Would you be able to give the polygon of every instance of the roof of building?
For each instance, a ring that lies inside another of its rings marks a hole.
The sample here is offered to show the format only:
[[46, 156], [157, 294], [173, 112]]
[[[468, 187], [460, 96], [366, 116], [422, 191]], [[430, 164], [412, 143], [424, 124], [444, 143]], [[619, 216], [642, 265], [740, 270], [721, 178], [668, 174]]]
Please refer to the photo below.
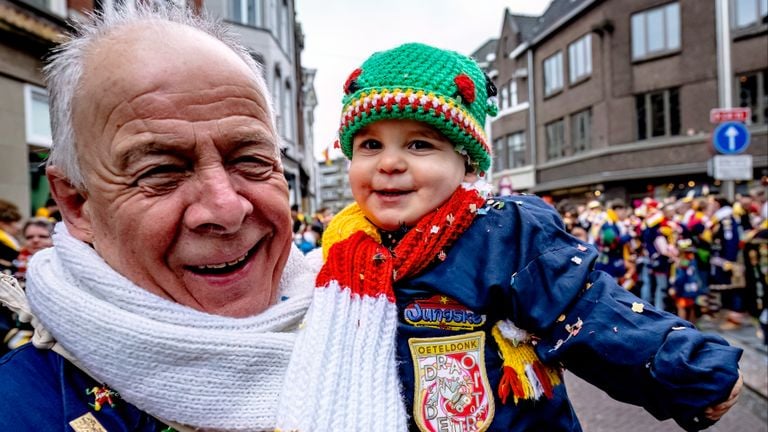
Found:
[[553, 0], [542, 16], [538, 17], [537, 22], [530, 37], [524, 39], [528, 41], [534, 41], [547, 33], [563, 24], [561, 21], [574, 11], [578, 10], [587, 3], [591, 3], [595, 0]]
[[479, 63], [487, 63], [488, 56], [492, 54], [495, 55], [498, 43], [498, 38], [493, 38], [486, 41], [486, 42], [473, 52], [470, 56], [474, 59]]
[[522, 41], [526, 41], [531, 39], [534, 35], [540, 19], [542, 17], [535, 16], [512, 14], [507, 9], [507, 17], [513, 20], [517, 28], [521, 35]]

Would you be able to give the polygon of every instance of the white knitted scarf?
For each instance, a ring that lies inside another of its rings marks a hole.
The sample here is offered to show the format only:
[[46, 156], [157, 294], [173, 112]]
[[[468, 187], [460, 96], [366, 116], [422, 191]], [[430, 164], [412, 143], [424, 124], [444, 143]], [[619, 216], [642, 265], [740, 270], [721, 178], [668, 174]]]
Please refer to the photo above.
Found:
[[27, 275], [27, 296], [33, 313], [42, 324], [88, 373], [120, 393], [122, 398], [157, 418], [206, 430], [255, 431], [275, 429], [278, 395], [282, 392], [286, 370], [296, 339], [295, 330], [308, 308], [315, 274], [307, 266], [299, 250], [293, 247], [281, 281], [281, 294], [291, 296], [257, 316], [239, 319], [207, 314], [158, 297], [137, 286], [111, 268], [86, 244], [70, 236], [63, 224], [59, 224], [54, 235], [55, 247], [36, 253], [32, 259]]

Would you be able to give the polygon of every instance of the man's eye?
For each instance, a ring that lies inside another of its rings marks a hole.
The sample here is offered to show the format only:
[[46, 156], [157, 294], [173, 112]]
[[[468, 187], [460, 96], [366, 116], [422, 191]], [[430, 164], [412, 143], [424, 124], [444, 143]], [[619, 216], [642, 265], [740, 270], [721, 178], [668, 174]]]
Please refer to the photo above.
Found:
[[168, 165], [162, 165], [156, 166], [144, 172], [139, 175], [139, 180], [151, 178], [156, 178], [174, 176], [179, 174], [183, 174], [186, 170], [185, 166], [178, 165], [174, 165], [170, 164]]
[[258, 179], [265, 177], [272, 173], [274, 166], [273, 162], [268, 160], [252, 156], [242, 156], [231, 161], [229, 165], [238, 172], [247, 177]]

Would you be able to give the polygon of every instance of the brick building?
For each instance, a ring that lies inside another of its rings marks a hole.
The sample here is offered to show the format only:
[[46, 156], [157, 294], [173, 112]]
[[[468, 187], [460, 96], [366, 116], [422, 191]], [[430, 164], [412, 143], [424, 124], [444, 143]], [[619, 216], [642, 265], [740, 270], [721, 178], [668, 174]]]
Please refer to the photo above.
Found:
[[[562, 198], [587, 199], [596, 196], [631, 198], [677, 194], [704, 185], [715, 191], [720, 184], [707, 174], [707, 165], [713, 153], [710, 136], [715, 126], [709, 122], [709, 110], [719, 106], [716, 0], [554, 0], [540, 18], [506, 13], [490, 73], [499, 89], [500, 113], [490, 124], [495, 154], [492, 181], [498, 188], [510, 183], [515, 190]], [[753, 156], [754, 179], [768, 175], [768, 9], [765, 0], [734, 0], [730, 1], [733, 92], [732, 106], [748, 106], [753, 110], [749, 128], [753, 137], [747, 152]]]
[[301, 67], [300, 56], [303, 45], [303, 33], [294, 16], [294, 0], [0, 0], [0, 197], [14, 202], [26, 213], [30, 213], [48, 198], [49, 190], [41, 165], [51, 145], [51, 137], [47, 95], [41, 75], [42, 58], [56, 43], [66, 29], [65, 19], [81, 13], [96, 10], [109, 10], [119, 3], [135, 4], [142, 1], [173, 1], [182, 6], [206, 11], [232, 25], [234, 31], [262, 68], [273, 98], [286, 178], [291, 189], [290, 203], [300, 203], [305, 208], [314, 208], [316, 167], [310, 140], [313, 120], [312, 111], [315, 105], [312, 78], [315, 71], [306, 71]]

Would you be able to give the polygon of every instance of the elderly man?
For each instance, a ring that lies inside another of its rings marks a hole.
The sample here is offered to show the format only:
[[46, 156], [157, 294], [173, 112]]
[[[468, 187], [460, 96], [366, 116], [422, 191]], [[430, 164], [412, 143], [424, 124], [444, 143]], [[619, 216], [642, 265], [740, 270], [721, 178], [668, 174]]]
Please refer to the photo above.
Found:
[[76, 35], [61, 47], [45, 71], [51, 93], [54, 144], [46, 174], [64, 219], [54, 235], [55, 247], [36, 254], [29, 268], [26, 298], [6, 276], [4, 301], [37, 327], [36, 343], [16, 350], [0, 361], [0, 430], [48, 431], [61, 430], [159, 430], [178, 423], [208, 430], [258, 430], [274, 428], [278, 397], [295, 339], [294, 331], [308, 308], [314, 278], [292, 243], [288, 190], [280, 162], [270, 97], [259, 69], [247, 52], [229, 39], [222, 27], [181, 12], [140, 10], [117, 12], [81, 25]]

